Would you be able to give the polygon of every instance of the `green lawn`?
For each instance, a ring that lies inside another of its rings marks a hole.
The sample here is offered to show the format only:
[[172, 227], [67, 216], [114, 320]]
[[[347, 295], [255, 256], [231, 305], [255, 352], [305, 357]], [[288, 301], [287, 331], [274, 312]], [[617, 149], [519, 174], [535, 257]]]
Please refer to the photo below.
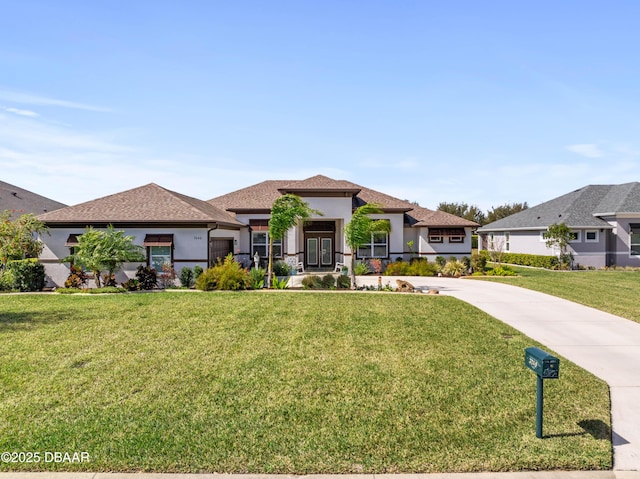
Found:
[[523, 349], [536, 343], [480, 311], [453, 298], [379, 293], [257, 293], [177, 293], [94, 296], [10, 295], [0, 297], [0, 451], [89, 453], [91, 462], [78, 464], [35, 463], [27, 465], [0, 463], [0, 470], [64, 470], [262, 473], [356, 473], [586, 469], [611, 469], [610, 416], [608, 386], [563, 359], [560, 380], [546, 381], [545, 439], [535, 438], [535, 375], [523, 366]]
[[563, 272], [529, 268], [513, 267], [519, 276], [515, 277], [473, 277], [489, 280], [502, 282], [519, 286], [557, 296], [620, 316], [640, 323], [640, 271], [577, 271]]

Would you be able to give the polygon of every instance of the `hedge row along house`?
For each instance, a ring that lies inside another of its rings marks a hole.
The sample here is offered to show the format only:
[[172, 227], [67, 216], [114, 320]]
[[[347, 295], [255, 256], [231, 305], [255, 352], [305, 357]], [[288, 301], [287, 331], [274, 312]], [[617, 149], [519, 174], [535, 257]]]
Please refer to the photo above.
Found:
[[[263, 262], [267, 260], [269, 237], [268, 227], [271, 205], [281, 195], [289, 193], [299, 195], [311, 208], [323, 213], [288, 231], [286, 237], [274, 243], [274, 259], [284, 261], [295, 268], [299, 265], [306, 271], [333, 271], [338, 264], [350, 265], [352, 253], [360, 260], [376, 258], [386, 262], [419, 256], [434, 260], [436, 256], [460, 258], [471, 254], [471, 235], [476, 223], [444, 212], [430, 210], [354, 183], [319, 175], [303, 180], [269, 180], [205, 201], [168, 190], [153, 183], [126, 191], [43, 214], [38, 217], [50, 228], [50, 236], [42, 237], [45, 247], [40, 259], [45, 265], [50, 285], [62, 286], [69, 273], [69, 264], [60, 263], [60, 259], [69, 255], [86, 227], [105, 228], [110, 224], [135, 238], [135, 242], [146, 249], [146, 264], [160, 269], [163, 263], [171, 263], [178, 272], [184, 267], [199, 265], [205, 269], [230, 253], [247, 268], [258, 258]], [[344, 230], [355, 208], [367, 203], [381, 204], [383, 212], [374, 217], [389, 220], [391, 227], [390, 234], [372, 234], [371, 242], [352, 252], [346, 244]], [[134, 277], [138, 264], [129, 264], [121, 271], [118, 282]]]
[[598, 268], [613, 266], [623, 266], [640, 267], [640, 182], [632, 182], [618, 185], [589, 185], [492, 223], [485, 225], [477, 230], [479, 236], [478, 249], [497, 250], [505, 252], [541, 255], [556, 255], [560, 252], [546, 246], [546, 232], [550, 225], [563, 223], [572, 230], [572, 239], [569, 243], [567, 252], [573, 254], [575, 265]]

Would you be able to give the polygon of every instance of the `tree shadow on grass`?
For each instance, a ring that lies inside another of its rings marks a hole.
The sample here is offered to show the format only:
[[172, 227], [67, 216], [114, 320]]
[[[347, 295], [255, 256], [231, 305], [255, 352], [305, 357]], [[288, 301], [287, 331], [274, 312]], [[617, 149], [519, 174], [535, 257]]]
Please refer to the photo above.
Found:
[[72, 319], [72, 315], [67, 312], [56, 311], [55, 313], [51, 312], [31, 311], [23, 311], [19, 312], [0, 312], [0, 333], [24, 330], [29, 330], [39, 326], [55, 324]]

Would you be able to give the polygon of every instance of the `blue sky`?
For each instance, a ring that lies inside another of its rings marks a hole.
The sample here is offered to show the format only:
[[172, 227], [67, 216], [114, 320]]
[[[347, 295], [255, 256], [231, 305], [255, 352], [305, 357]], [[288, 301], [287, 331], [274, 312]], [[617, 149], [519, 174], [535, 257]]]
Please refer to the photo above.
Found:
[[434, 208], [442, 201], [468, 202], [485, 209], [516, 200], [534, 205], [588, 184], [640, 181], [640, 56], [639, 3], [635, 1], [437, 1], [379, 0], [215, 1], [111, 0], [107, 2], [22, 0], [2, 3], [3, 21], [0, 37], [0, 179], [70, 205], [152, 182], [205, 200], [267, 179], [300, 179], [319, 174], [347, 180]]

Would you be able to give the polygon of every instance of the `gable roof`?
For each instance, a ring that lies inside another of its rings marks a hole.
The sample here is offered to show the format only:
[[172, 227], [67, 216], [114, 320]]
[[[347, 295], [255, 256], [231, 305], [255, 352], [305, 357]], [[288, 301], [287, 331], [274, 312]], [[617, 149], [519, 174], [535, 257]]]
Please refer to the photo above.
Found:
[[[443, 211], [435, 210], [431, 210], [426, 208], [415, 206], [414, 209], [407, 213], [410, 220], [411, 225], [415, 227], [475, 227], [479, 225], [474, 222]], [[415, 220], [414, 224], [411, 220]]]
[[281, 194], [292, 193], [302, 196], [332, 196], [353, 197], [353, 209], [366, 204], [375, 203], [380, 204], [385, 212], [399, 212], [407, 214], [407, 222], [412, 226], [420, 227], [431, 226], [463, 226], [476, 227], [477, 223], [442, 212], [419, 207], [407, 201], [399, 199], [381, 192], [344, 180], [335, 180], [322, 175], [317, 175], [304, 180], [268, 180], [209, 200], [209, 203], [221, 209], [235, 213], [269, 213], [273, 203]]
[[154, 183], [150, 184], [40, 215], [39, 219], [50, 225], [65, 223], [83, 224], [102, 223], [197, 223], [216, 224], [233, 227], [245, 226], [229, 214], [210, 204], [201, 200], [168, 190]]
[[16, 212], [20, 214], [27, 213], [31, 213], [37, 215], [62, 208], [66, 206], [65, 204], [58, 202], [2, 181], [0, 181], [0, 211], [8, 210]]
[[522, 211], [479, 228], [479, 232], [513, 229], [545, 229], [549, 226], [556, 223], [563, 223], [570, 227], [577, 228], [583, 227], [604, 228], [611, 228], [611, 225], [599, 217], [619, 213], [640, 213], [640, 183], [635, 182], [618, 185], [589, 185], [528, 209]]

